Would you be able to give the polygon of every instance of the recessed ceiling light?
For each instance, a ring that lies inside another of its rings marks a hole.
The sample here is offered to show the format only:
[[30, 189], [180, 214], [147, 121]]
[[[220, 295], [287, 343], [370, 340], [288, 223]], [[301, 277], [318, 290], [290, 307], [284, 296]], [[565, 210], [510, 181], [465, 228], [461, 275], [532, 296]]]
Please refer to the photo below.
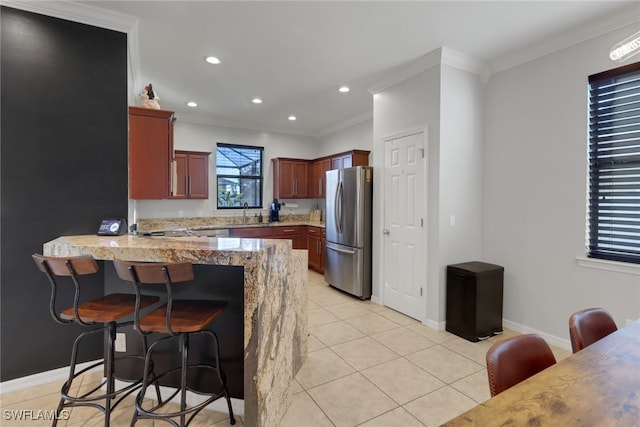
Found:
[[252, 98], [252, 102], [255, 104], [261, 104], [263, 102], [262, 99], [258, 98], [254, 98], [253, 100]]
[[211, 64], [220, 64], [221, 62], [218, 58], [213, 56], [210, 56], [206, 58], [206, 61]]
[[193, 108], [196, 107], [197, 107], [197, 103], [193, 101], [190, 101], [189, 103], [188, 101], [186, 105]]
[[340, 93], [345, 93], [350, 91], [350, 88], [346, 86], [343, 86], [338, 89]]
[[295, 121], [297, 119], [296, 116], [292, 115], [291, 114], [288, 118], [288, 120], [293, 121]]

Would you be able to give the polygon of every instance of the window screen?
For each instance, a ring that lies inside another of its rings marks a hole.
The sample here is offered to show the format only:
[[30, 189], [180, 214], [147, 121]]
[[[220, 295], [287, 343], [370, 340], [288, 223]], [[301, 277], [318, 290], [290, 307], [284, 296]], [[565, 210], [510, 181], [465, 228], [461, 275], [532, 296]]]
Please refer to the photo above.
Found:
[[257, 147], [227, 144], [218, 143], [216, 153], [217, 195], [217, 209], [224, 209], [243, 208], [246, 202], [248, 208], [262, 208], [263, 178], [263, 147]]

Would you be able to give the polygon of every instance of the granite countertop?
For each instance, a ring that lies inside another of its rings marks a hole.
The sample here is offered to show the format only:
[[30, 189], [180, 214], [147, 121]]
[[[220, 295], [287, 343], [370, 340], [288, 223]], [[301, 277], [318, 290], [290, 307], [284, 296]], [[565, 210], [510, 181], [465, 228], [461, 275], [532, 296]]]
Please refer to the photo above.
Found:
[[256, 218], [251, 216], [248, 217], [249, 222], [244, 225], [239, 217], [203, 217], [181, 218], [161, 218], [153, 219], [147, 218], [138, 220], [137, 228], [139, 233], [176, 230], [209, 230], [222, 229], [245, 228], [296, 226], [312, 226], [324, 228], [325, 224], [324, 221], [310, 221], [308, 215], [294, 215], [278, 222], [265, 222], [261, 223], [257, 222]]
[[308, 259], [306, 250], [293, 250], [291, 240], [192, 236], [182, 237], [125, 235], [117, 236], [77, 235], [59, 237], [43, 244], [43, 253], [47, 256], [69, 256], [90, 255], [99, 260], [122, 260], [148, 262], [189, 262], [206, 265], [241, 266], [244, 271], [243, 295], [244, 317], [244, 424], [258, 427], [277, 426], [291, 402], [290, 391], [294, 378], [307, 356], [308, 338], [307, 315], [307, 271]]
[[[215, 238], [200, 236], [185, 236], [181, 237], [165, 236], [140, 236], [130, 235], [114, 236], [77, 235], [73, 236], [63, 236], [44, 244], [44, 250], [55, 256], [65, 256], [90, 254], [96, 258], [109, 260], [116, 259], [147, 261], [161, 261], [168, 262], [189, 261], [195, 263], [208, 264], [217, 263], [216, 258], [237, 254], [244, 259], [247, 252], [260, 252], [268, 248], [281, 244], [282, 240], [270, 239], [228, 238], [223, 237]], [[78, 253], [58, 252], [78, 250]]]

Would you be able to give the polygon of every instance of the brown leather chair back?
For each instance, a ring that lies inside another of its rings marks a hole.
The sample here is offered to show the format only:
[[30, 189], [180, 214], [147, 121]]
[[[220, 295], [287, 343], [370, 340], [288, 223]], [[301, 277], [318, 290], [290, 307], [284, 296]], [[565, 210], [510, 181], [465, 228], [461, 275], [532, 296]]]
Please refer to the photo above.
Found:
[[577, 352], [610, 334], [617, 330], [617, 326], [613, 318], [609, 312], [602, 308], [590, 308], [571, 314], [569, 321], [569, 329], [571, 342], [573, 353]]
[[536, 334], [524, 334], [505, 339], [494, 344], [487, 352], [486, 361], [491, 395], [492, 397], [556, 363], [555, 357], [546, 341]]

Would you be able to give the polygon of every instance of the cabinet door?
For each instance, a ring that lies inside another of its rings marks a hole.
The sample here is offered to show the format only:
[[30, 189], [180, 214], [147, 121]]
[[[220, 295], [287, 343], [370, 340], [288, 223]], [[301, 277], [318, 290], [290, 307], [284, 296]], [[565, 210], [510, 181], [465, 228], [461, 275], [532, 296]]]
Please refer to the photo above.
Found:
[[129, 198], [134, 199], [166, 199], [170, 197], [172, 181], [171, 166], [173, 155], [173, 127], [174, 115], [173, 111], [156, 110], [134, 107], [129, 107]]
[[316, 271], [321, 271], [321, 259], [320, 246], [321, 238], [316, 236], [309, 235], [307, 236], [308, 258], [308, 267]]
[[309, 161], [304, 160], [276, 158], [272, 160], [274, 168], [274, 198], [283, 199], [287, 199], [304, 198], [308, 197], [308, 177]]
[[204, 153], [202, 154], [190, 154], [188, 157], [188, 190], [189, 198], [196, 199], [207, 199], [209, 195], [208, 182], [208, 168], [209, 166], [208, 161], [209, 153]]
[[174, 156], [173, 171], [174, 176], [173, 180], [172, 191], [172, 198], [188, 198], [188, 185], [187, 181], [188, 169], [188, 156], [185, 154], [176, 153]]
[[325, 197], [326, 191], [326, 186], [325, 175], [326, 171], [331, 169], [331, 159], [324, 159], [315, 161], [312, 165], [311, 179], [309, 181], [309, 196], [313, 198], [320, 198]]
[[204, 152], [198, 152], [180, 151], [176, 150], [174, 157], [173, 170], [174, 175], [173, 180], [173, 185], [172, 198], [180, 198], [203, 199], [208, 198], [208, 157], [210, 153]]
[[331, 160], [331, 169], [335, 170], [336, 169], [342, 169], [343, 167], [343, 157], [337, 156], [339, 157], [333, 157]]
[[292, 241], [292, 249], [307, 249], [307, 243], [303, 236], [304, 236], [303, 230], [303, 226], [275, 226], [273, 234], [274, 238], [281, 239], [287, 239]]
[[293, 162], [293, 190], [294, 198], [304, 198], [308, 197], [308, 175], [309, 163], [310, 162], [306, 161]]
[[230, 228], [230, 236], [235, 237], [258, 238], [273, 238], [273, 228], [269, 227], [253, 227], [249, 228]]

